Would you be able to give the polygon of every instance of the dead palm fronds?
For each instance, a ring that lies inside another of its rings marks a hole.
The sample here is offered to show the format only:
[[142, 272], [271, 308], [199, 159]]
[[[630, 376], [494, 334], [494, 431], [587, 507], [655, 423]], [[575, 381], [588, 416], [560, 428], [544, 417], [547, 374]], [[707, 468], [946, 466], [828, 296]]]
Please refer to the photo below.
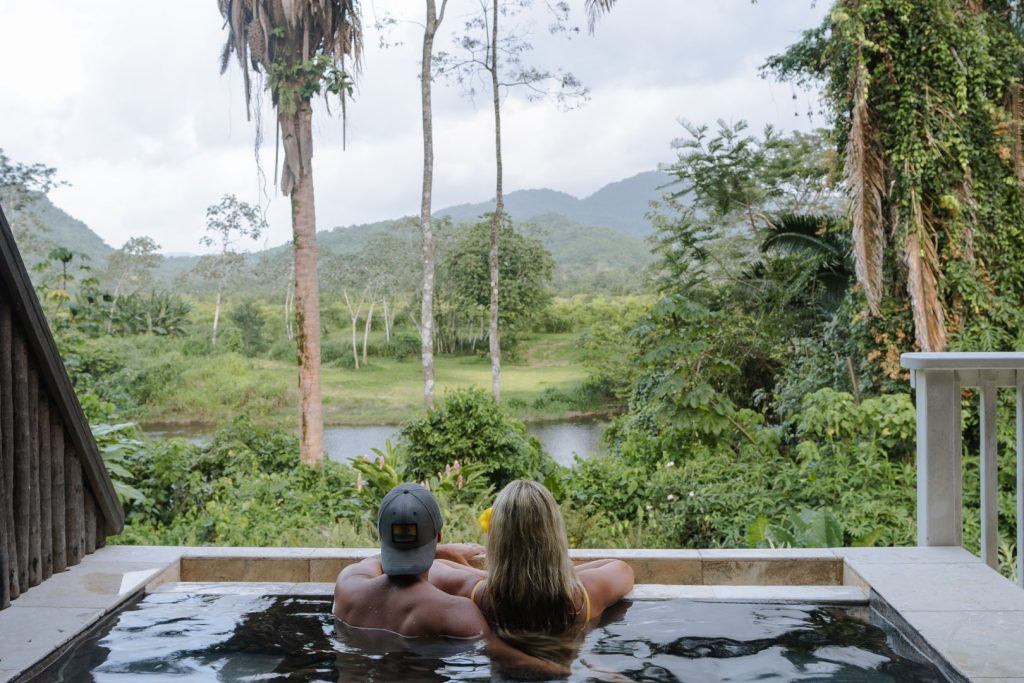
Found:
[[944, 311], [937, 282], [941, 276], [936, 244], [923, 211], [918, 193], [912, 190], [909, 223], [907, 227], [904, 257], [908, 272], [908, 284], [917, 342], [921, 350], [927, 352], [940, 352], [944, 350], [947, 342]]
[[885, 231], [883, 215], [883, 200], [885, 169], [877, 137], [877, 130], [873, 124], [869, 104], [868, 74], [862, 58], [858, 55], [854, 81], [852, 120], [846, 149], [845, 172], [847, 190], [851, 200], [850, 204], [856, 274], [864, 290], [870, 311], [877, 316], [883, 288], [883, 262], [885, 246]]

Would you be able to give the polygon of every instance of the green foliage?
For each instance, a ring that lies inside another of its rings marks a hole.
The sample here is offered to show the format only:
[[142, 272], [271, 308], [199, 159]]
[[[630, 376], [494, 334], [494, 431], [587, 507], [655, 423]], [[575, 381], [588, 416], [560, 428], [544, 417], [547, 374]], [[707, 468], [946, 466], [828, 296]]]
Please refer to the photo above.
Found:
[[145, 448], [134, 451], [129, 459], [133, 485], [146, 497], [127, 506], [126, 528], [119, 541], [140, 543], [246, 545], [260, 546], [318, 544], [342, 533], [371, 546], [375, 541], [358, 522], [358, 503], [352, 500], [355, 476], [351, 469], [329, 460], [314, 468], [300, 465], [297, 438], [281, 431], [261, 429], [242, 419], [217, 431], [209, 445], [196, 446], [180, 440], [150, 441]]
[[191, 305], [180, 295], [170, 292], [151, 291], [147, 294], [134, 292], [117, 300], [116, 307], [111, 312], [111, 321], [110, 332], [124, 336], [141, 334], [163, 336], [181, 336], [187, 334], [190, 324]]
[[1024, 53], [1017, 3], [1002, 1], [967, 4], [950, 0], [874, 0], [855, 2], [837, 1], [820, 26], [804, 33], [802, 40], [767, 61], [764, 71], [805, 86], [823, 84], [826, 113], [831, 117], [836, 169], [842, 168], [858, 105], [869, 125], [858, 129], [884, 163], [880, 233], [890, 236], [883, 269], [885, 276], [884, 297], [897, 303], [876, 321], [882, 349], [894, 343], [901, 352], [911, 350], [912, 338], [894, 339], [901, 330], [913, 329], [906, 307], [909, 302], [906, 246], [911, 238], [922, 241], [922, 269], [936, 280], [936, 297], [951, 336], [951, 346], [964, 350], [1010, 350], [1021, 335], [1020, 301], [1024, 298], [1024, 202], [1020, 132]]
[[[349, 73], [336, 63], [333, 56], [321, 53], [301, 62], [291, 63], [284, 61], [274, 61], [268, 68], [267, 85], [280, 112], [285, 115], [294, 114], [300, 102], [308, 101], [323, 91], [341, 97], [353, 95], [354, 84]], [[270, 32], [273, 36], [275, 31], [280, 35], [275, 36], [283, 39], [283, 28], [277, 27]]]
[[233, 309], [229, 315], [231, 321], [240, 334], [241, 351], [249, 356], [255, 356], [264, 353], [267, 349], [268, 344], [265, 338], [264, 331], [266, 320], [259, 306], [251, 299], [247, 299]]
[[794, 511], [788, 514], [784, 524], [773, 524], [765, 517], [759, 517], [748, 530], [747, 539], [749, 547], [778, 547], [827, 548], [843, 546], [844, 536], [840, 523], [829, 509], [814, 510], [804, 509], [798, 513]]
[[447, 393], [425, 417], [410, 420], [402, 426], [400, 443], [403, 457], [407, 460], [406, 474], [418, 481], [427, 481], [457, 460], [465, 467], [482, 467], [488, 483], [499, 489], [517, 477], [542, 480], [557, 467], [543, 451], [538, 439], [528, 435], [524, 424], [508, 415], [495, 401], [492, 395], [481, 390], [468, 389]]
[[[459, 232], [439, 263], [435, 303], [436, 330], [442, 346], [452, 349], [467, 347], [466, 338], [484, 336], [478, 325], [487, 319], [490, 300], [490, 220], [486, 215], [483, 220]], [[539, 239], [516, 231], [509, 216], [505, 216], [499, 229], [499, 314], [503, 350], [510, 351], [539, 318], [551, 300], [551, 295], [547, 288], [554, 273], [554, 261]]]

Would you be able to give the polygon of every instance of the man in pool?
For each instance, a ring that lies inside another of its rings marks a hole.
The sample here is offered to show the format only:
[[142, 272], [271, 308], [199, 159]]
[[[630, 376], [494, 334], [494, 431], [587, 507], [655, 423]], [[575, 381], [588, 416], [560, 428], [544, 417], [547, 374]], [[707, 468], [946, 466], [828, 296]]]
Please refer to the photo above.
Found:
[[569, 673], [562, 667], [527, 655], [508, 645], [495, 636], [478, 608], [467, 598], [448, 594], [432, 585], [426, 578], [435, 559], [443, 559], [469, 566], [469, 559], [485, 551], [482, 546], [474, 544], [440, 544], [443, 517], [434, 496], [425, 488], [417, 484], [400, 484], [387, 493], [380, 506], [378, 514], [378, 530], [381, 542], [381, 553], [345, 568], [339, 575], [335, 587], [333, 615], [346, 626], [361, 631], [371, 629], [407, 637], [424, 637], [438, 639], [486, 640], [488, 653], [508, 671], [530, 676], [557, 677]]

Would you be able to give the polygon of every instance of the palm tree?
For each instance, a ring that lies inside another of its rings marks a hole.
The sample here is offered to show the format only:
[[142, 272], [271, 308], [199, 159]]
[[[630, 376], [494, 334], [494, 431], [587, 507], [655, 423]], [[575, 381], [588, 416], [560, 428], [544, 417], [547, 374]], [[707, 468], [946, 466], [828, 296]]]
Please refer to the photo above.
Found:
[[845, 233], [836, 229], [839, 217], [823, 215], [783, 213], [772, 217], [768, 225], [767, 232], [760, 246], [762, 253], [789, 254], [803, 254], [814, 258], [815, 266], [811, 278], [820, 292], [818, 300], [826, 310], [835, 310], [856, 276], [849, 240]]
[[610, 11], [615, 4], [617, 0], [586, 0], [585, 7], [588, 16], [589, 28], [592, 34], [597, 21], [600, 16]]
[[320, 380], [320, 322], [312, 160], [312, 97], [324, 92], [341, 96], [344, 112], [345, 95], [350, 92], [352, 83], [346, 59], [357, 65], [361, 53], [362, 35], [358, 0], [217, 0], [229, 34], [220, 59], [223, 74], [233, 52], [242, 69], [248, 116], [251, 99], [251, 75], [262, 76], [272, 97], [284, 153], [280, 190], [291, 199], [294, 250], [296, 338], [299, 372], [300, 418], [300, 454], [303, 464], [318, 464], [323, 458], [323, 415]]

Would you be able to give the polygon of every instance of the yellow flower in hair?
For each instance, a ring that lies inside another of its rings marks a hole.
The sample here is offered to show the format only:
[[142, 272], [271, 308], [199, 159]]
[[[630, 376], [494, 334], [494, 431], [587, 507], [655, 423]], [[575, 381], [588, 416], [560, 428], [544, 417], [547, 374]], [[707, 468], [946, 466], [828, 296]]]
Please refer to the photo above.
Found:
[[493, 508], [489, 507], [481, 513], [478, 520], [480, 527], [483, 533], [487, 533], [489, 530], [491, 517]]

